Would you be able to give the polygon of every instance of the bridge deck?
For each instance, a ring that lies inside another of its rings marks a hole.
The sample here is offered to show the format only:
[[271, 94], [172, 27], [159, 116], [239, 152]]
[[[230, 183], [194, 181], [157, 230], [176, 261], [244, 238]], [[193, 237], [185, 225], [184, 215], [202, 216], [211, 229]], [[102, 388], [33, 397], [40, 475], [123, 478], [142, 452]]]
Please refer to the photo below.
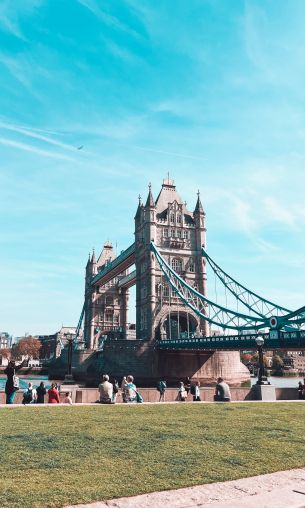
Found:
[[[156, 348], [160, 350], [190, 350], [194, 351], [203, 350], [245, 350], [258, 349], [255, 340], [258, 335], [242, 335], [212, 336], [195, 338], [179, 338], [168, 340], [159, 340], [156, 344]], [[278, 338], [270, 338], [269, 333], [260, 333], [259, 335], [264, 338], [264, 349], [271, 350], [275, 349], [298, 350], [305, 349], [305, 330], [300, 331], [286, 332], [278, 332]]]

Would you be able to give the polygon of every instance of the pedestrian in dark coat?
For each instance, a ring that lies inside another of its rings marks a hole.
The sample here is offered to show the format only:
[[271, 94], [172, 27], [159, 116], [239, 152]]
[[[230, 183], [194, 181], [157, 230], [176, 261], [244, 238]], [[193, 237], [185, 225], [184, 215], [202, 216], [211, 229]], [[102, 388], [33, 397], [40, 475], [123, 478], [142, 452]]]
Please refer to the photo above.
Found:
[[22, 368], [26, 361], [27, 360], [23, 360], [17, 367], [14, 360], [10, 360], [4, 372], [7, 376], [7, 379], [5, 387], [6, 399], [6, 404], [13, 404], [15, 396], [16, 390], [17, 392], [19, 388], [14, 381], [15, 376], [17, 371]]

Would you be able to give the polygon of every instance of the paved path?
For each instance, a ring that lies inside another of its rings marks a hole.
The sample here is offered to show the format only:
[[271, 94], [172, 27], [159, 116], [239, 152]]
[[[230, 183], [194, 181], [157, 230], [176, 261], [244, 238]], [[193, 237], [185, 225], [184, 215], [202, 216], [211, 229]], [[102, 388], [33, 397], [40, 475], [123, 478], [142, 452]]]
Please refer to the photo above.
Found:
[[64, 508], [190, 508], [271, 508], [305, 508], [305, 468], [269, 474], [220, 483], [211, 484], [168, 491], [158, 492], [133, 497], [116, 499], [88, 504], [70, 505]]

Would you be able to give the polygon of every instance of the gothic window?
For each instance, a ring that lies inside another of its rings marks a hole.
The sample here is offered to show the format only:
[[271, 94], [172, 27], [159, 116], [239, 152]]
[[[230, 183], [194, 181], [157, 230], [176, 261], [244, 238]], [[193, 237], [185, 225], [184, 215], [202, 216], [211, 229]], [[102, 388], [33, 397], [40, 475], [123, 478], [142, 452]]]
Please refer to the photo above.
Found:
[[174, 238], [175, 236], [175, 230], [173, 229], [171, 229], [171, 237]]
[[190, 259], [189, 264], [189, 272], [195, 273], [193, 272], [195, 272], [195, 264], [193, 259]]
[[182, 231], [180, 230], [177, 231], [177, 236], [178, 238], [182, 238]]
[[184, 229], [183, 234], [184, 239], [188, 239], [189, 238], [188, 233], [189, 232], [185, 230]]
[[105, 317], [105, 321], [110, 322], [112, 322], [113, 318], [113, 315], [108, 313], [106, 313]]
[[175, 216], [172, 212], [170, 215], [170, 223], [173, 224], [174, 224], [175, 220]]
[[163, 289], [163, 295], [164, 297], [168, 297], [169, 295], [169, 288], [168, 284], [164, 284]]
[[114, 301], [113, 303], [113, 297], [111, 296], [106, 296], [106, 305], [113, 305]]
[[166, 227], [163, 231], [163, 235], [164, 237], [168, 237], [168, 230]]
[[182, 260], [178, 258], [173, 258], [171, 262], [172, 269], [177, 273], [181, 273], [182, 269]]
[[181, 224], [182, 220], [181, 216], [179, 213], [177, 216], [177, 224]]

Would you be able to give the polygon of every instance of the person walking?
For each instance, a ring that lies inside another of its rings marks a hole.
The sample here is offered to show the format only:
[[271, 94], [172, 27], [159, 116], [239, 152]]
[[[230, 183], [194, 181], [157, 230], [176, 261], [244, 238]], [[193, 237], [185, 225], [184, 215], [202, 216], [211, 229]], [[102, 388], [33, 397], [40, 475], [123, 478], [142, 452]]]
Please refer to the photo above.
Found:
[[48, 391], [48, 403], [51, 404], [58, 404], [60, 403], [60, 399], [58, 390], [55, 387], [55, 383], [53, 383], [52, 382], [51, 387]]
[[99, 389], [100, 397], [100, 403], [105, 404], [109, 404], [112, 402], [113, 390], [113, 386], [109, 381], [109, 376], [105, 374], [105, 375], [102, 376], [102, 383], [100, 383], [98, 389]]
[[165, 380], [160, 380], [157, 386], [157, 389], [159, 392], [160, 393], [159, 402], [165, 402], [165, 394], [167, 386]]
[[39, 404], [44, 404], [44, 398], [47, 392], [43, 381], [42, 381], [36, 390], [37, 394], [37, 398], [36, 403]]
[[229, 402], [230, 402], [231, 398], [231, 395], [229, 385], [225, 383], [222, 377], [218, 377], [217, 382], [216, 388], [215, 390], [214, 401]]
[[11, 359], [3, 373], [7, 375], [7, 379], [5, 387], [6, 399], [6, 404], [13, 404], [14, 402], [15, 394], [17, 390], [18, 392], [19, 386], [19, 379], [16, 375], [16, 372], [23, 367], [26, 362], [25, 358], [17, 367], [15, 360]]

